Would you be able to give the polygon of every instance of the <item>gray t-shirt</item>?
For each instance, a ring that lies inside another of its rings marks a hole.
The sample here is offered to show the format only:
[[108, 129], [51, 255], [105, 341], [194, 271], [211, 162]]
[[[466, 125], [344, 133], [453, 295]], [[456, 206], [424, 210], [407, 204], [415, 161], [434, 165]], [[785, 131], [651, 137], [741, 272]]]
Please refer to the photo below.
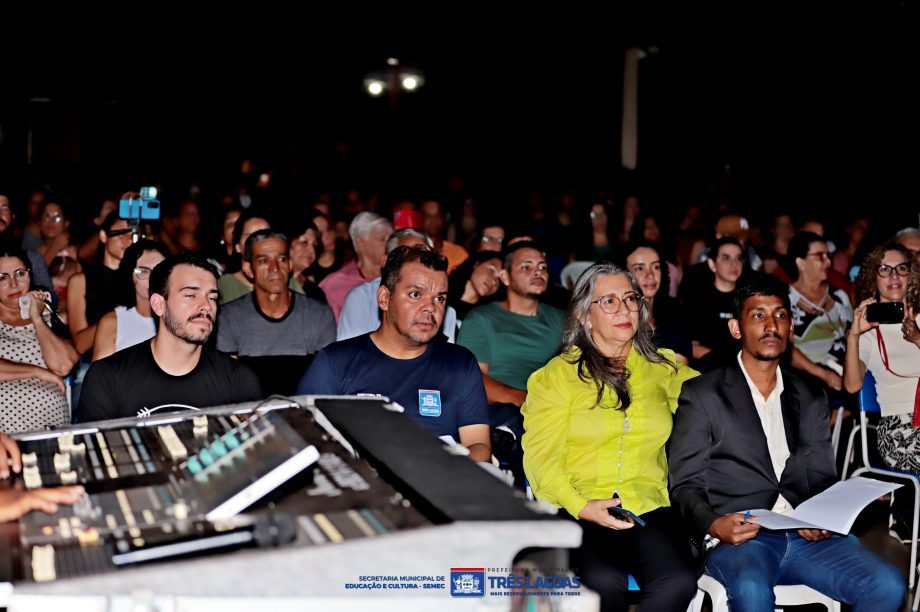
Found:
[[331, 309], [326, 305], [295, 292], [291, 294], [291, 305], [287, 313], [280, 319], [271, 319], [258, 310], [254, 292], [221, 306], [218, 317], [217, 349], [223, 352], [252, 357], [277, 356], [306, 356], [314, 353], [336, 340], [336, 322]]

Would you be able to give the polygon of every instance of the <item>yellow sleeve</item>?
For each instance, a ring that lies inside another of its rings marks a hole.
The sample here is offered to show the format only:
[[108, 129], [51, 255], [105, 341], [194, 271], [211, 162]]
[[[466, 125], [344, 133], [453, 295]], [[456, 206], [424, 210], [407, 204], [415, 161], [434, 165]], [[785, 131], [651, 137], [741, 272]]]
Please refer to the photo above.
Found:
[[678, 362], [675, 358], [675, 353], [667, 349], [660, 349], [659, 352], [677, 366], [677, 370], [676, 374], [670, 366], [666, 366], [668, 374], [665, 385], [666, 385], [669, 408], [672, 414], [676, 412], [678, 405], [678, 399], [684, 382], [700, 375], [699, 372], [685, 364]]
[[528, 381], [528, 394], [522, 409], [525, 431], [522, 442], [524, 453], [524, 469], [530, 485], [536, 497], [562, 507], [575, 518], [589, 500], [580, 494], [573, 486], [565, 468], [568, 451], [568, 436], [571, 402], [565, 397], [567, 384], [563, 375], [564, 368], [571, 366], [558, 357], [546, 366], [532, 374]]

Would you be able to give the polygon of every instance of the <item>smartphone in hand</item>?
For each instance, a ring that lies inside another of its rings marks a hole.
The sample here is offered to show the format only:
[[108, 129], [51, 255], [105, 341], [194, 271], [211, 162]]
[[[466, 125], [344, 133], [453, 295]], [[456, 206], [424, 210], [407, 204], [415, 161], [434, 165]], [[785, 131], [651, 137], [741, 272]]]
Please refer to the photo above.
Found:
[[26, 320], [30, 319], [30, 314], [31, 296], [27, 294], [19, 297], [18, 303], [19, 301], [20, 315], [21, 319]]
[[628, 520], [630, 519], [639, 526], [645, 526], [646, 524], [644, 520], [632, 512], [619, 506], [612, 506], [607, 509], [609, 514], [615, 518], [622, 520]]
[[905, 314], [904, 306], [903, 302], [876, 302], [878, 303], [869, 304], [866, 309], [866, 320], [869, 322], [876, 322], [881, 324], [900, 323], [904, 320]]

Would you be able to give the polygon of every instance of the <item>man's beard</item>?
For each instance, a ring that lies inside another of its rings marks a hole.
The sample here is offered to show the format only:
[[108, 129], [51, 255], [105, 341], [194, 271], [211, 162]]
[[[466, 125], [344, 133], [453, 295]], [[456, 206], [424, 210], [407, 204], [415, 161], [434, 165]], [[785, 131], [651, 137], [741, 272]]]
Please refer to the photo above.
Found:
[[[163, 320], [167, 330], [177, 337], [191, 344], [200, 345], [204, 345], [207, 341], [210, 334], [210, 330], [197, 335], [190, 333], [180, 326], [178, 321], [172, 317], [168, 309], [167, 309], [164, 315]], [[213, 318], [208, 314], [206, 315], [196, 315], [190, 318], [185, 322], [190, 322], [194, 319], [199, 318], [203, 316], [213, 323]]]
[[509, 285], [508, 289], [512, 292], [521, 297], [530, 299], [535, 300], [539, 300], [546, 291], [546, 285], [543, 290], [539, 292], [532, 292], [527, 290], [526, 287], [523, 289]]
[[[425, 337], [411, 331], [402, 330], [394, 321], [394, 325], [398, 333], [414, 344], [418, 346], [426, 345], [432, 341], [434, 337], [436, 337], [440, 330], [440, 326], [436, 325], [434, 329], [435, 330], [430, 336]], [[433, 317], [426, 320], [434, 325], [437, 323], [437, 319]], [[414, 324], [417, 321], [413, 321]]]
[[[751, 354], [756, 360], [763, 361], [776, 361], [784, 354], [788, 345], [781, 348], [776, 354], [772, 355], [763, 352], [757, 351], [752, 352]], [[781, 341], [782, 340], [778, 334], [772, 333], [767, 333], [758, 340], [762, 340], [769, 337], [775, 338]], [[777, 345], [777, 349], [780, 349], [779, 345]]]

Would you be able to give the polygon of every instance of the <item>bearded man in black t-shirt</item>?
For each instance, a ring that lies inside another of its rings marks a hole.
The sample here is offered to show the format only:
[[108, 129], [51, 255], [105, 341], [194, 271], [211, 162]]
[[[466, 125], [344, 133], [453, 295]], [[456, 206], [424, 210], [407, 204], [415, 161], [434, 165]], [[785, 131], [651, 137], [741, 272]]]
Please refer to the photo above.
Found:
[[151, 340], [120, 351], [93, 364], [85, 379], [78, 412], [81, 422], [136, 416], [173, 405], [200, 407], [262, 399], [262, 392], [256, 376], [248, 367], [205, 345], [214, 327], [218, 305], [217, 273], [211, 264], [192, 254], [185, 253], [169, 257], [156, 266], [150, 275], [150, 304], [158, 324], [157, 334]]

